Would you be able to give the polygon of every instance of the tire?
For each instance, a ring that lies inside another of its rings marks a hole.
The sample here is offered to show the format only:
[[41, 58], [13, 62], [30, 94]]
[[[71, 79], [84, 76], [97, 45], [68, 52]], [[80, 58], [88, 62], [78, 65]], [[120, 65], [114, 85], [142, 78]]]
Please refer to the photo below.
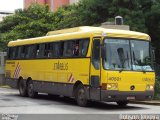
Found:
[[123, 107], [126, 106], [127, 106], [128, 102], [129, 101], [121, 101], [117, 102], [118, 105]]
[[26, 83], [23, 79], [21, 79], [18, 84], [18, 87], [20, 96], [25, 97], [27, 96], [27, 92]]
[[84, 85], [79, 85], [76, 90], [75, 97], [76, 101], [79, 106], [83, 107], [87, 106], [87, 101], [88, 103], [87, 99], [86, 92], [83, 86]]
[[33, 98], [37, 97], [38, 94], [39, 93], [34, 91], [33, 83], [30, 79], [27, 84], [27, 89], [28, 97]]

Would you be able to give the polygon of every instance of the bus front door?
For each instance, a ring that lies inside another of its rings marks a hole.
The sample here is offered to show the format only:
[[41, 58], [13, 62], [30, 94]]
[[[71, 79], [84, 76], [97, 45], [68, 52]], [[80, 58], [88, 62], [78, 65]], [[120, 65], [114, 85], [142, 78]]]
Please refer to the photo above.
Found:
[[90, 95], [90, 99], [95, 100], [100, 100], [100, 77], [101, 79], [100, 74], [100, 39], [96, 38], [95, 38], [93, 40], [92, 50], [91, 63], [90, 67], [91, 65], [90, 72], [90, 89], [89, 91]]

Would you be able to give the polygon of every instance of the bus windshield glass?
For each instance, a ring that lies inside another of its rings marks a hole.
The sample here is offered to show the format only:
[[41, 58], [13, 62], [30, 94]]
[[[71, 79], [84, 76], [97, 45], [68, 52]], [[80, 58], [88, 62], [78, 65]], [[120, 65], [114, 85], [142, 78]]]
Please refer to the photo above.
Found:
[[153, 67], [152, 62], [150, 51], [150, 46], [148, 41], [133, 40], [121, 39], [105, 39], [104, 41], [105, 57], [103, 57], [103, 63], [104, 69], [119, 70], [126, 70], [143, 71], [153, 71]]

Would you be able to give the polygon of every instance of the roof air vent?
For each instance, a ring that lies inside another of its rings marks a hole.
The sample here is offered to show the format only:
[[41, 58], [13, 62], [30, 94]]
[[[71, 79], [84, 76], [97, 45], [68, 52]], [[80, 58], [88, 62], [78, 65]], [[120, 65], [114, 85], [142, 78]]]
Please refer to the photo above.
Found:
[[119, 16], [116, 16], [115, 19], [115, 25], [123, 25], [123, 17]]

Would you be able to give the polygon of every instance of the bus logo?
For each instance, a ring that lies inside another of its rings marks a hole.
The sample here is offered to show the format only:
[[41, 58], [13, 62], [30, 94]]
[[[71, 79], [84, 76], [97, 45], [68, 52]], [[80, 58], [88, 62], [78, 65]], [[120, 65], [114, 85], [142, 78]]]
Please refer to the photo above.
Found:
[[135, 86], [133, 84], [130, 88], [130, 90], [134, 90], [135, 88]]

